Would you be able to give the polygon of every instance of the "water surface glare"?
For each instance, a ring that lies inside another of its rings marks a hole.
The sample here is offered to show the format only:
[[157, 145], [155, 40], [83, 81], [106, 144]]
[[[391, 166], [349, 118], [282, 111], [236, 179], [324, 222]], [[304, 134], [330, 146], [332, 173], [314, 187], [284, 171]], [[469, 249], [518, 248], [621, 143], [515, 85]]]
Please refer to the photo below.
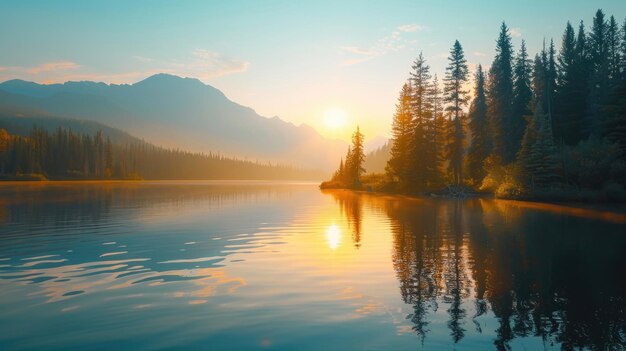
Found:
[[0, 350], [194, 350], [481, 350], [624, 349], [626, 342], [626, 245], [625, 216], [616, 213], [507, 201], [476, 199], [467, 200], [419, 199], [338, 191], [320, 192], [316, 184], [259, 182], [0, 183]]

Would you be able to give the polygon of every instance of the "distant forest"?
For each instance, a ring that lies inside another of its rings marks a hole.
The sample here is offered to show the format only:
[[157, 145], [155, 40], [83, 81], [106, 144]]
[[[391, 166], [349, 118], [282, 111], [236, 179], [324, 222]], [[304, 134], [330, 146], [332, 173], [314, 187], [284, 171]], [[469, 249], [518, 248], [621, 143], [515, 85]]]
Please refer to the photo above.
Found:
[[[576, 29], [568, 22], [562, 37], [559, 52], [552, 40], [544, 41], [543, 49], [532, 58], [527, 51], [525, 41], [514, 51], [509, 29], [503, 21], [496, 42], [494, 61], [488, 69], [478, 64], [471, 83], [469, 69], [460, 41], [455, 41], [450, 51], [442, 88], [436, 75], [432, 76], [422, 52], [413, 63], [410, 77], [401, 88], [392, 127], [391, 155], [383, 176], [377, 178], [375, 184], [365, 184], [385, 190], [412, 193], [445, 191], [457, 194], [479, 191], [494, 193], [498, 196], [515, 198], [540, 197], [552, 198], [573, 193], [573, 198], [595, 197], [598, 193], [625, 199], [626, 169], [626, 21], [620, 26], [614, 17], [608, 18], [598, 9], [588, 32], [582, 20]], [[324, 187], [362, 187], [363, 162], [362, 137], [357, 129], [351, 148], [330, 182], [325, 183]], [[469, 85], [473, 83], [473, 97], [469, 96]]]
[[321, 175], [315, 171], [299, 169], [290, 166], [265, 164], [225, 157], [217, 154], [195, 153], [159, 147], [142, 141], [135, 141], [124, 143], [114, 143], [99, 130], [94, 135], [73, 132], [71, 129], [59, 128], [52, 133], [40, 128], [33, 127], [28, 136], [11, 135], [4, 129], [0, 129], [0, 179], [32, 180], [45, 179], [196, 179], [260, 180], [271, 179], [309, 180], [320, 179]]

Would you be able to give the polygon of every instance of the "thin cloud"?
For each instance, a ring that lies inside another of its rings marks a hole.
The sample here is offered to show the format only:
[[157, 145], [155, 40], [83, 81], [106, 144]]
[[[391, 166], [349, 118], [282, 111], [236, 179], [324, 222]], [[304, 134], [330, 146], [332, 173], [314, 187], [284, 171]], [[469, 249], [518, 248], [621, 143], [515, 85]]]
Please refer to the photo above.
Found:
[[356, 55], [374, 56], [375, 54], [376, 53], [368, 49], [364, 49], [352, 46], [343, 46], [342, 49], [351, 53], [358, 54]]
[[132, 58], [151, 67], [150, 72], [167, 73], [206, 80], [213, 78], [247, 71], [249, 66], [249, 62], [228, 57], [220, 53], [200, 48], [197, 48], [191, 52], [189, 56], [184, 60], [161, 60], [154, 58], [139, 56], [133, 56]]
[[34, 74], [38, 74], [44, 72], [56, 71], [63, 70], [72, 70], [80, 68], [80, 65], [73, 62], [67, 61], [62, 62], [55, 62], [45, 63], [41, 65], [32, 68], [28, 70], [29, 73]]
[[183, 63], [180, 67], [189, 72], [194, 74], [197, 78], [206, 79], [222, 76], [235, 73], [246, 72], [249, 66], [249, 62], [244, 61], [227, 57], [219, 53], [203, 49], [195, 49], [192, 54], [194, 58], [191, 62]]
[[58, 62], [49, 62], [45, 63], [35, 66], [30, 67], [22, 66], [0, 66], [0, 72], [3, 72], [3, 75], [9, 76], [22, 77], [32, 75], [38, 75], [42, 73], [51, 72], [55, 72], [73, 70], [79, 69], [81, 66], [73, 62], [69, 61], [62, 61]]
[[479, 57], [485, 57], [486, 55], [485, 53], [476, 51], [477, 52], [473, 52], [473, 55]]
[[516, 37], [520, 37], [522, 36], [522, 32], [520, 28], [518, 27], [514, 27], [516, 28], [510, 28], [510, 32], [511, 36]]
[[401, 32], [416, 32], [424, 30], [425, 27], [415, 24], [406, 24], [398, 27], [397, 30]]
[[154, 59], [152, 58], [136, 55], [137, 56], [132, 56], [133, 59], [143, 63], [147, 63], [154, 62]]
[[388, 35], [379, 39], [372, 45], [366, 48], [355, 46], [342, 46], [341, 49], [349, 54], [358, 56], [347, 59], [342, 62], [342, 65], [348, 66], [368, 61], [374, 58], [386, 55], [392, 52], [398, 51], [406, 47], [414, 40], [406, 40], [402, 35], [406, 33], [413, 33], [421, 31], [425, 28], [424, 27], [416, 24], [405, 24], [398, 27]]

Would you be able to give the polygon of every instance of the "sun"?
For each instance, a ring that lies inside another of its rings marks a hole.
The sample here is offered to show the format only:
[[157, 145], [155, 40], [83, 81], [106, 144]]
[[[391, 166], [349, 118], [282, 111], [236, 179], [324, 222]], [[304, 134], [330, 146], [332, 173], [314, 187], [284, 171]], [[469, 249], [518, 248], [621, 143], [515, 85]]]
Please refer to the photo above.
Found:
[[337, 130], [341, 128], [346, 124], [347, 116], [346, 112], [342, 108], [336, 107], [328, 110], [324, 113], [324, 123], [326, 127], [332, 130]]

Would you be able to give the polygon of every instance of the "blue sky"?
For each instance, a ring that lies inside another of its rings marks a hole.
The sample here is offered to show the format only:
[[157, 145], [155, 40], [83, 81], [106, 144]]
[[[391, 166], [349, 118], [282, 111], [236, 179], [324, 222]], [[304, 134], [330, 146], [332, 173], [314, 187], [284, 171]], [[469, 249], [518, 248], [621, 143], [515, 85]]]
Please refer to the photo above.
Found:
[[[623, 24], [626, 14], [626, 0], [586, 1], [296, 1], [57, 1], [2, 0], [0, 6], [0, 80], [19, 78], [45, 83], [72, 80], [93, 80], [114, 83], [133, 83], [155, 73], [164, 72], [197, 78], [220, 89], [232, 100], [251, 107], [264, 116], [278, 116], [296, 124], [307, 123], [329, 136], [347, 138], [353, 126], [360, 123], [368, 137], [388, 134], [398, 91], [408, 75], [412, 61], [422, 49], [433, 72], [443, 76], [448, 49], [457, 38], [462, 44], [471, 67], [478, 63], [487, 66], [491, 63], [500, 22], [505, 20], [511, 29], [515, 46], [524, 38], [532, 55], [540, 49], [544, 38], [553, 38], [558, 45], [567, 20], [576, 25], [582, 18], [588, 27], [596, 10], [600, 8]], [[332, 109], [345, 111], [348, 122], [344, 128], [331, 130], [323, 123], [325, 112]]]

